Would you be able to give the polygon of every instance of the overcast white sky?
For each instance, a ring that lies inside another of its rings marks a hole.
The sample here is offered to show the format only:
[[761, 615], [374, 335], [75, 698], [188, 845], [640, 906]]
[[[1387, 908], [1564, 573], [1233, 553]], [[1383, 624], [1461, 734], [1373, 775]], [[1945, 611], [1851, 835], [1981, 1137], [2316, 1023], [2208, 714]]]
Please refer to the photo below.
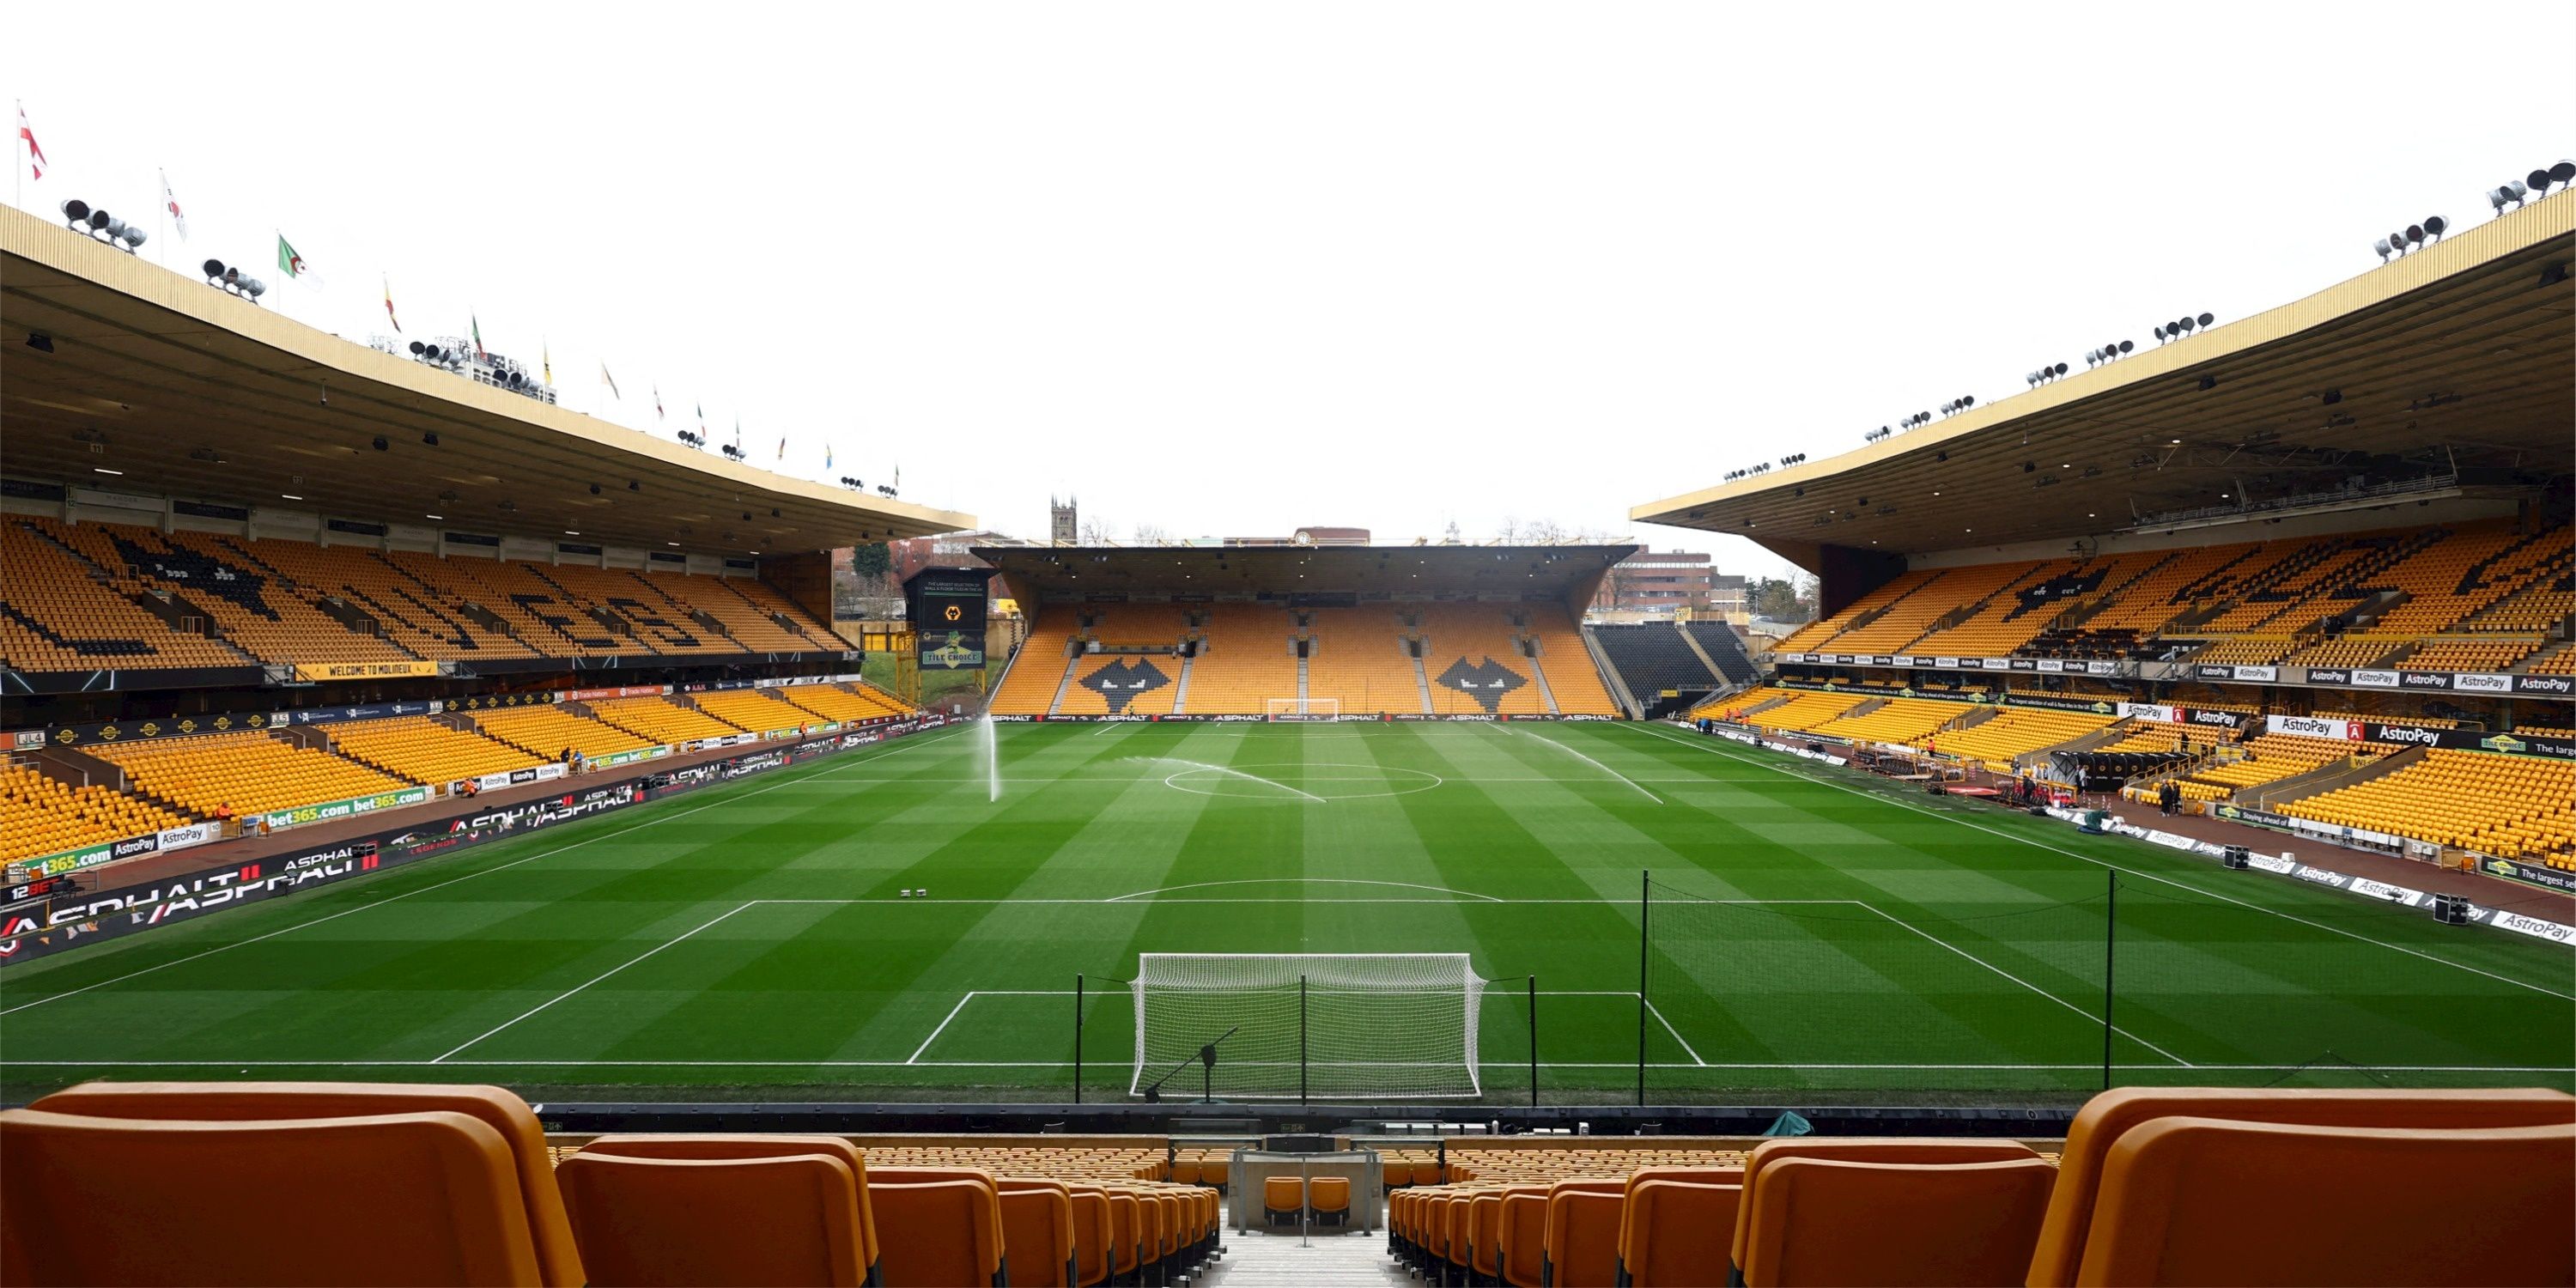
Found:
[[2371, 268], [2373, 238], [2437, 212], [2470, 226], [2489, 217], [2481, 191], [2576, 151], [2576, 6], [2560, 3], [2031, 5], [2027, 6], [1383, 3], [883, 5], [701, 9], [679, 6], [13, 6], [0, 42], [0, 96], [22, 100], [54, 166], [21, 203], [47, 213], [66, 196], [148, 217], [164, 166], [192, 225], [144, 248], [181, 269], [212, 256], [273, 271], [278, 230], [326, 275], [323, 291], [277, 286], [275, 308], [355, 339], [384, 329], [379, 278], [389, 276], [407, 338], [462, 332], [472, 311], [489, 346], [534, 364], [546, 345], [565, 405], [665, 434], [704, 414], [721, 442], [739, 419], [754, 461], [811, 477], [852, 473], [1007, 531], [1042, 536], [1048, 495], [1078, 493], [1087, 518], [1190, 535], [1280, 534], [1300, 524], [1367, 525], [1383, 540], [1539, 518], [1716, 554], [1729, 571], [1786, 569], [1742, 540], [1627, 524], [1628, 506], [1700, 486], [1758, 458], [1848, 450], [1865, 430], [1965, 393], [1989, 402], [2023, 390], [2022, 373], [2190, 311], [2236, 320]]

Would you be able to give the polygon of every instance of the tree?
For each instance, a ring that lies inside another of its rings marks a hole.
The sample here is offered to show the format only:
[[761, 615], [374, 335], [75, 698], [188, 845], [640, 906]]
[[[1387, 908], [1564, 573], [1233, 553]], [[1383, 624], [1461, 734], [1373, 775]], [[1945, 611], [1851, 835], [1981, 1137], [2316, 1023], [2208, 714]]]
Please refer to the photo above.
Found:
[[1167, 544], [1171, 539], [1165, 529], [1158, 524], [1140, 523], [1134, 526], [1132, 541], [1136, 546], [1155, 546]]
[[1116, 544], [1114, 530], [1095, 517], [1086, 517], [1081, 522], [1079, 534], [1080, 544], [1086, 546], [1108, 546]]
[[1763, 578], [1754, 584], [1750, 597], [1750, 610], [1753, 615], [1791, 622], [1803, 622], [1814, 617], [1814, 602], [1811, 591], [1808, 597], [1802, 600], [1798, 586], [1789, 581], [1775, 578]]

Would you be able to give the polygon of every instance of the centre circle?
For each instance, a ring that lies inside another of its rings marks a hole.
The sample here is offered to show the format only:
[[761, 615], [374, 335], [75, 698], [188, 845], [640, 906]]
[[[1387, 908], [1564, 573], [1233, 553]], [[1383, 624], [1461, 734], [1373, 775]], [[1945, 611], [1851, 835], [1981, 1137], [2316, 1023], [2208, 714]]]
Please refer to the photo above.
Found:
[[1220, 768], [1190, 768], [1166, 777], [1165, 784], [1178, 790], [1213, 797], [1300, 801], [1300, 793], [1333, 801], [1398, 796], [1434, 789], [1446, 781], [1436, 774], [1416, 769], [1347, 762], [1307, 762], [1274, 764], [1241, 764]]

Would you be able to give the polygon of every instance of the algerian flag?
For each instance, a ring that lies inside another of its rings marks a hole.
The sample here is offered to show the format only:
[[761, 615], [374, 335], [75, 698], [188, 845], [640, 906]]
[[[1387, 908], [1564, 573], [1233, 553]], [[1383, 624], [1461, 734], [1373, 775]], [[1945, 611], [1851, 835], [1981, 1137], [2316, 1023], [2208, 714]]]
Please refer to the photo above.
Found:
[[277, 240], [277, 260], [280, 271], [292, 278], [318, 289], [323, 282], [317, 270], [298, 253], [281, 233]]

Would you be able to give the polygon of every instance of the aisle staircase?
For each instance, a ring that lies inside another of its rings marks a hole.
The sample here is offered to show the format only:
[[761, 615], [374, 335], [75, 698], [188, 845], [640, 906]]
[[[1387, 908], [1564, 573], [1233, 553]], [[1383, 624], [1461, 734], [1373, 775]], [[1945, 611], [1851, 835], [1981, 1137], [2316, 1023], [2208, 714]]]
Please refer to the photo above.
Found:
[[1194, 1282], [1193, 1288], [1409, 1288], [1414, 1282], [1406, 1270], [1390, 1256], [1385, 1232], [1347, 1233], [1334, 1230], [1311, 1233], [1302, 1239], [1292, 1227], [1274, 1233], [1256, 1227], [1251, 1234], [1239, 1233], [1239, 1226], [1225, 1235], [1225, 1255]]

